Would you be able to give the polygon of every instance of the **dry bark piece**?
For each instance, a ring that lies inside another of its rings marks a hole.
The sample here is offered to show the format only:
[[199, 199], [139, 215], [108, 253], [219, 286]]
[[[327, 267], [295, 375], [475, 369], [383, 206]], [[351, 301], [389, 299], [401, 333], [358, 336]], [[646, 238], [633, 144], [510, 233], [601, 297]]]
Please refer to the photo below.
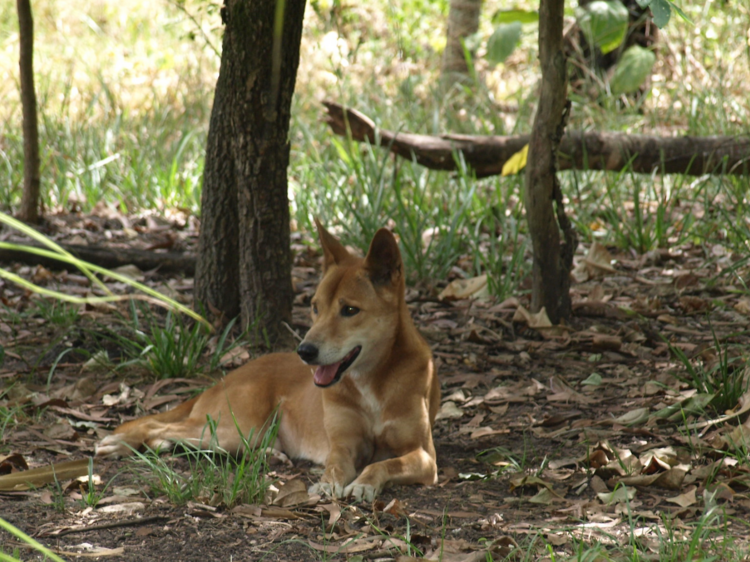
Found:
[[89, 458], [71, 461], [67, 461], [24, 471], [8, 474], [0, 477], [0, 491], [20, 491], [34, 489], [53, 482], [77, 478], [88, 474], [89, 464]]

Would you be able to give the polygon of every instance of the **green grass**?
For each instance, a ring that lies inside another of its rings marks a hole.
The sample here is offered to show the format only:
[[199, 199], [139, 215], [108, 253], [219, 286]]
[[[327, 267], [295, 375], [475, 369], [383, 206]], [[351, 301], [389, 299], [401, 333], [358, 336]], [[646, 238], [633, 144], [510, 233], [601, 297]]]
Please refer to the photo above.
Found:
[[[452, 277], [488, 273], [491, 291], [499, 298], [516, 294], [530, 272], [531, 256], [523, 205], [523, 177], [475, 179], [465, 167], [454, 173], [435, 172], [372, 147], [334, 137], [322, 121], [321, 99], [332, 99], [365, 112], [382, 128], [420, 133], [513, 134], [529, 133], [536, 104], [539, 70], [535, 34], [525, 28], [520, 46], [505, 63], [491, 70], [481, 58], [475, 63], [476, 81], [446, 88], [438, 81], [448, 0], [363, 1], [312, 0], [307, 14], [291, 131], [290, 202], [294, 228], [313, 234], [312, 216], [318, 216], [348, 243], [365, 250], [375, 229], [388, 224], [398, 233], [410, 282], [433, 287]], [[217, 5], [190, 0], [183, 5], [192, 18], [170, 4], [128, 0], [115, 3], [91, 3], [80, 0], [40, 0], [34, 4], [36, 40], [35, 64], [40, 113], [43, 199], [47, 211], [93, 210], [99, 201], [119, 206], [123, 212], [168, 212], [178, 206], [199, 215], [205, 141], [219, 59], [206, 42], [221, 45]], [[649, 92], [637, 102], [609, 97], [605, 87], [592, 80], [582, 92], [571, 92], [571, 129], [676, 135], [747, 134], [750, 117], [750, 47], [747, 43], [748, 7], [742, 2], [680, 3], [695, 25], [674, 18], [662, 34]], [[585, 244], [595, 240], [635, 253], [690, 244], [709, 248], [719, 244], [743, 257], [750, 248], [749, 178], [645, 175], [578, 170], [559, 173], [567, 210]], [[594, 560], [740, 560], [748, 557], [748, 545], [729, 531], [729, 523], [740, 526], [705, 499], [702, 518], [684, 528], [666, 519], [658, 523], [629, 520], [630, 536], [580, 537], [586, 528], [570, 527], [571, 544], [557, 549], [538, 536], [521, 545], [517, 559]], [[266, 484], [263, 445], [236, 457], [184, 448], [172, 459], [144, 452], [133, 466], [151, 492], [180, 505], [192, 499], [227, 504], [257, 500]], [[206, 353], [210, 337], [200, 325], [169, 315], [134, 310], [129, 322], [103, 335], [125, 351], [125, 362], [146, 368], [156, 377], [182, 377], [219, 369], [222, 355], [237, 342], [228, 330], [218, 336], [214, 352]], [[13, 9], [0, 11], [0, 77], [0, 210], [15, 210], [20, 200], [23, 153], [17, 71], [17, 22]], [[711, 405], [718, 413], [736, 405], [738, 379], [724, 347], [716, 345], [721, 358], [716, 369], [681, 359], [690, 383], [705, 394], [728, 393]], [[0, 317], [16, 333], [34, 315], [63, 328], [76, 322], [77, 309], [38, 300], [30, 311], [2, 310]], [[0, 436], [17, 425], [21, 410], [0, 405]], [[500, 449], [494, 458], [529, 471], [531, 452], [525, 447], [519, 459]], [[488, 17], [504, 3], [487, 0], [479, 33], [484, 40], [493, 31]], [[746, 262], [719, 272], [747, 293], [742, 269]], [[656, 551], [635, 533], [645, 527], [656, 540]], [[90, 487], [86, 502], [95, 503], [97, 490]], [[537, 4], [523, 0], [516, 8], [536, 8]], [[506, 113], [498, 104], [514, 106], [518, 110]]]
[[677, 377], [700, 393], [710, 397], [707, 405], [716, 415], [724, 415], [728, 410], [732, 410], [738, 405], [740, 397], [747, 392], [750, 383], [745, 374], [746, 359], [740, 356], [732, 357], [729, 345], [720, 343], [714, 331], [714, 350], [716, 354], [716, 360], [711, 362], [707, 361], [691, 361], [682, 350], [677, 347], [670, 345], [670, 349], [672, 353], [685, 369], [684, 374], [676, 373]]
[[[535, 31], [526, 28], [519, 47], [506, 63], [491, 70], [480, 56], [475, 62], [476, 81], [447, 88], [440, 84], [439, 73], [447, 2], [349, 3], [320, 0], [311, 3], [304, 30], [303, 53], [293, 111], [290, 196], [295, 227], [312, 233], [311, 216], [321, 216], [329, 226], [340, 229], [346, 241], [364, 249], [375, 229], [388, 223], [398, 232], [411, 282], [441, 283], [449, 275], [489, 274], [491, 290], [500, 297], [513, 293], [530, 271], [530, 256], [522, 202], [522, 177], [475, 179], [465, 169], [454, 174], [431, 172], [405, 160], [395, 160], [383, 150], [334, 138], [321, 121], [320, 98], [334, 99], [364, 111], [385, 128], [425, 133], [511, 134], [530, 131], [538, 73]], [[103, 5], [47, 0], [35, 5], [37, 84], [40, 102], [43, 190], [47, 209], [92, 209], [99, 200], [116, 204], [129, 213], [151, 208], [163, 212], [178, 206], [199, 214], [203, 153], [218, 58], [208, 43], [220, 46], [221, 26], [215, 4], [185, 2], [183, 11], [166, 2], [153, 9], [141, 0]], [[695, 26], [675, 18], [662, 33], [650, 91], [637, 105], [608, 97], [606, 90], [571, 92], [573, 107], [569, 128], [665, 134], [733, 134], [746, 132], [750, 106], [744, 85], [750, 77], [750, 51], [745, 42], [747, 9], [739, 3], [683, 5]], [[559, 174], [570, 212], [584, 243], [595, 239], [639, 252], [685, 243], [727, 243], [733, 248], [747, 247], [747, 178], [697, 178], [575, 171]], [[9, 80], [0, 89], [7, 102], [0, 114], [0, 208], [13, 208], [20, 198], [22, 146], [17, 82]], [[0, 40], [11, 54], [0, 65], [0, 71], [15, 78], [17, 42], [15, 17], [0, 18]], [[482, 42], [493, 32], [489, 17], [500, 5], [493, 1], [485, 6], [480, 31]], [[517, 114], [498, 111], [497, 102], [518, 106]]]
[[32, 316], [38, 316], [50, 323], [62, 328], [66, 328], [76, 323], [80, 316], [80, 308], [73, 304], [46, 298], [39, 298], [34, 300], [32, 309], [29, 311]]
[[[81, 486], [81, 503], [83, 507], [87, 507], [96, 508], [103, 497], [109, 485], [104, 486], [101, 490], [97, 488], [94, 477], [93, 457], [89, 457], [89, 463], [86, 483]], [[60, 500], [52, 500], [54, 502]], [[58, 486], [60, 485], [56, 482], [55, 482]]]
[[[702, 504], [702, 513], [695, 522], [685, 524], [663, 515], [657, 524], [628, 513], [627, 536], [610, 534], [605, 530], [595, 530], [583, 523], [579, 526], [570, 526], [556, 529], [555, 534], [567, 538], [563, 546], [554, 546], [539, 535], [533, 535], [519, 543], [519, 548], [512, 552], [512, 560], [530, 561], [542, 559], [571, 562], [649, 562], [655, 560], [666, 562], [680, 562], [686, 560], [741, 562], [750, 554], [750, 547], [745, 540], [732, 535], [729, 524], [738, 524], [745, 528], [747, 523], [733, 520], [709, 496]], [[503, 558], [491, 558], [498, 561]]]
[[168, 457], [160, 456], [159, 451], [135, 452], [135, 458], [130, 461], [130, 470], [152, 496], [166, 496], [172, 504], [183, 505], [189, 501], [197, 501], [212, 505], [222, 505], [229, 508], [242, 503], [255, 504], [261, 502], [272, 481], [268, 477], [268, 452], [276, 440], [279, 424], [275, 413], [260, 432], [251, 431], [248, 435], [243, 435], [237, 426], [244, 446], [236, 456], [229, 455], [221, 451], [216, 436], [216, 420], [209, 419], [204, 430], [211, 447], [196, 447], [187, 443]]
[[116, 368], [121, 369], [133, 366], [142, 367], [157, 378], [174, 378], [191, 377], [204, 373], [214, 373], [224, 367], [223, 362], [225, 355], [240, 345], [249, 345], [252, 326], [238, 335], [234, 335], [235, 320], [230, 321], [221, 333], [211, 334], [203, 323], [192, 321], [170, 311], [162, 316], [141, 303], [131, 301], [129, 305], [129, 315], [120, 317], [118, 322], [97, 327], [88, 331], [101, 346], [115, 346], [120, 352], [122, 361]]
[[[47, 557], [55, 562], [64, 562], [64, 560], [46, 547], [13, 525], [9, 523], [0, 517], [0, 528], [7, 532], [26, 545], [43, 554], [46, 561]], [[14, 548], [12, 552], [12, 556], [5, 554], [4, 549], [0, 549], [0, 560], [11, 562], [15, 562], [20, 559], [18, 549]]]
[[4, 405], [0, 405], [0, 442], [5, 441], [6, 432], [14, 428], [19, 422], [19, 417], [21, 414], [21, 406], [15, 406], [11, 407]]

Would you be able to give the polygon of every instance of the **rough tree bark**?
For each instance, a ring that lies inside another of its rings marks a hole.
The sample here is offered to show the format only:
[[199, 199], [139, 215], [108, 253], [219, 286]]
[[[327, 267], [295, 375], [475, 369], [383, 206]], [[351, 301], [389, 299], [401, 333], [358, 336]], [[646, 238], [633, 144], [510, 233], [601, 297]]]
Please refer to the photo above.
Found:
[[[558, 169], [602, 170], [618, 172], [627, 166], [635, 173], [675, 173], [691, 175], [718, 174], [747, 175], [750, 171], [750, 136], [664, 137], [610, 133], [572, 131], [563, 135], [558, 153]], [[501, 174], [503, 166], [510, 157], [529, 143], [530, 135], [508, 136], [486, 136], [452, 135], [430, 136], [377, 129], [374, 122], [362, 113], [331, 102], [323, 102], [328, 112], [326, 119], [334, 133], [362, 142], [378, 143], [396, 154], [431, 169], [453, 171], [457, 169], [456, 153], [461, 153], [462, 159], [480, 178]]]
[[37, 112], [37, 104], [35, 92], [33, 72], [33, 19], [30, 0], [17, 0], [17, 6], [19, 25], [20, 49], [19, 63], [23, 122], [24, 156], [24, 184], [21, 205], [18, 216], [22, 220], [29, 223], [38, 223], [40, 219], [39, 203], [40, 191], [40, 169]]
[[[550, 320], [555, 324], [570, 316], [571, 304], [569, 292], [570, 280], [569, 274], [577, 241], [575, 233], [565, 214], [562, 195], [556, 175], [557, 167], [557, 149], [564, 130], [565, 118], [570, 105], [566, 98], [567, 83], [565, 55], [563, 49], [563, 34], [564, 0], [541, 0], [539, 16], [539, 48], [542, 77], [540, 96], [530, 141], [526, 173], [525, 205], [533, 249], [532, 306], [533, 312], [545, 307]], [[565, 236], [564, 244], [560, 243], [560, 230]]]
[[482, 0], [451, 0], [449, 10], [446, 38], [446, 45], [443, 56], [442, 69], [442, 74], [445, 81], [455, 80], [457, 76], [468, 75], [468, 66], [465, 56], [463, 40], [478, 31]]
[[[242, 324], [264, 331], [273, 345], [286, 335], [282, 322], [291, 320], [292, 289], [287, 172], [290, 147], [288, 137], [291, 104], [298, 64], [305, 0], [225, 0], [222, 15], [225, 25], [221, 66], [210, 124], [203, 187], [202, 220], [196, 276], [196, 300], [215, 315], [222, 315], [226, 321], [240, 312]], [[275, 27], [281, 35], [275, 36]]]

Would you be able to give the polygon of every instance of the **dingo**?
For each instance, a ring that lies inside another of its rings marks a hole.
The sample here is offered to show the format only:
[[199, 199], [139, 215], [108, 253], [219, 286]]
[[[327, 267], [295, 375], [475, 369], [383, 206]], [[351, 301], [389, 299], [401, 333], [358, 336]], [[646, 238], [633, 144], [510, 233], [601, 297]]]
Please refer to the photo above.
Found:
[[282, 416], [275, 447], [290, 456], [326, 465], [324, 475], [310, 492], [372, 500], [388, 484], [435, 484], [437, 477], [436, 457], [431, 430], [439, 407], [440, 389], [430, 349], [414, 325], [405, 302], [405, 282], [401, 255], [395, 238], [386, 228], [376, 232], [365, 259], [355, 257], [316, 221], [324, 258], [324, 275], [312, 301], [312, 326], [296, 353], [275, 353], [256, 359], [232, 372], [211, 389], [169, 411], [124, 423], [97, 445], [97, 456], [123, 456], [144, 445], [154, 448], [180, 440], [209, 447], [210, 437], [206, 432], [207, 415], [217, 421], [216, 436], [220, 447], [233, 453], [243, 445], [237, 427], [247, 436], [252, 429], [259, 433], [278, 404]]

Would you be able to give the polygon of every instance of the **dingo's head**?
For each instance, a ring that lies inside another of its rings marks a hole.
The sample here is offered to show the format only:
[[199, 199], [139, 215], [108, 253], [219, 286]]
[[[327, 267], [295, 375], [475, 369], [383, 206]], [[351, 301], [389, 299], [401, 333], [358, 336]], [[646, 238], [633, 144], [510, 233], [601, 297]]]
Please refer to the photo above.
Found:
[[400, 315], [407, 312], [403, 305], [405, 288], [401, 255], [393, 234], [386, 229], [378, 230], [371, 243], [367, 256], [363, 259], [354, 256], [316, 220], [321, 245], [324, 252], [324, 275], [312, 301], [313, 324], [297, 351], [304, 363], [317, 366], [313, 379], [317, 386], [326, 387], [338, 382], [345, 372], [367, 373], [388, 357], [400, 324]]

